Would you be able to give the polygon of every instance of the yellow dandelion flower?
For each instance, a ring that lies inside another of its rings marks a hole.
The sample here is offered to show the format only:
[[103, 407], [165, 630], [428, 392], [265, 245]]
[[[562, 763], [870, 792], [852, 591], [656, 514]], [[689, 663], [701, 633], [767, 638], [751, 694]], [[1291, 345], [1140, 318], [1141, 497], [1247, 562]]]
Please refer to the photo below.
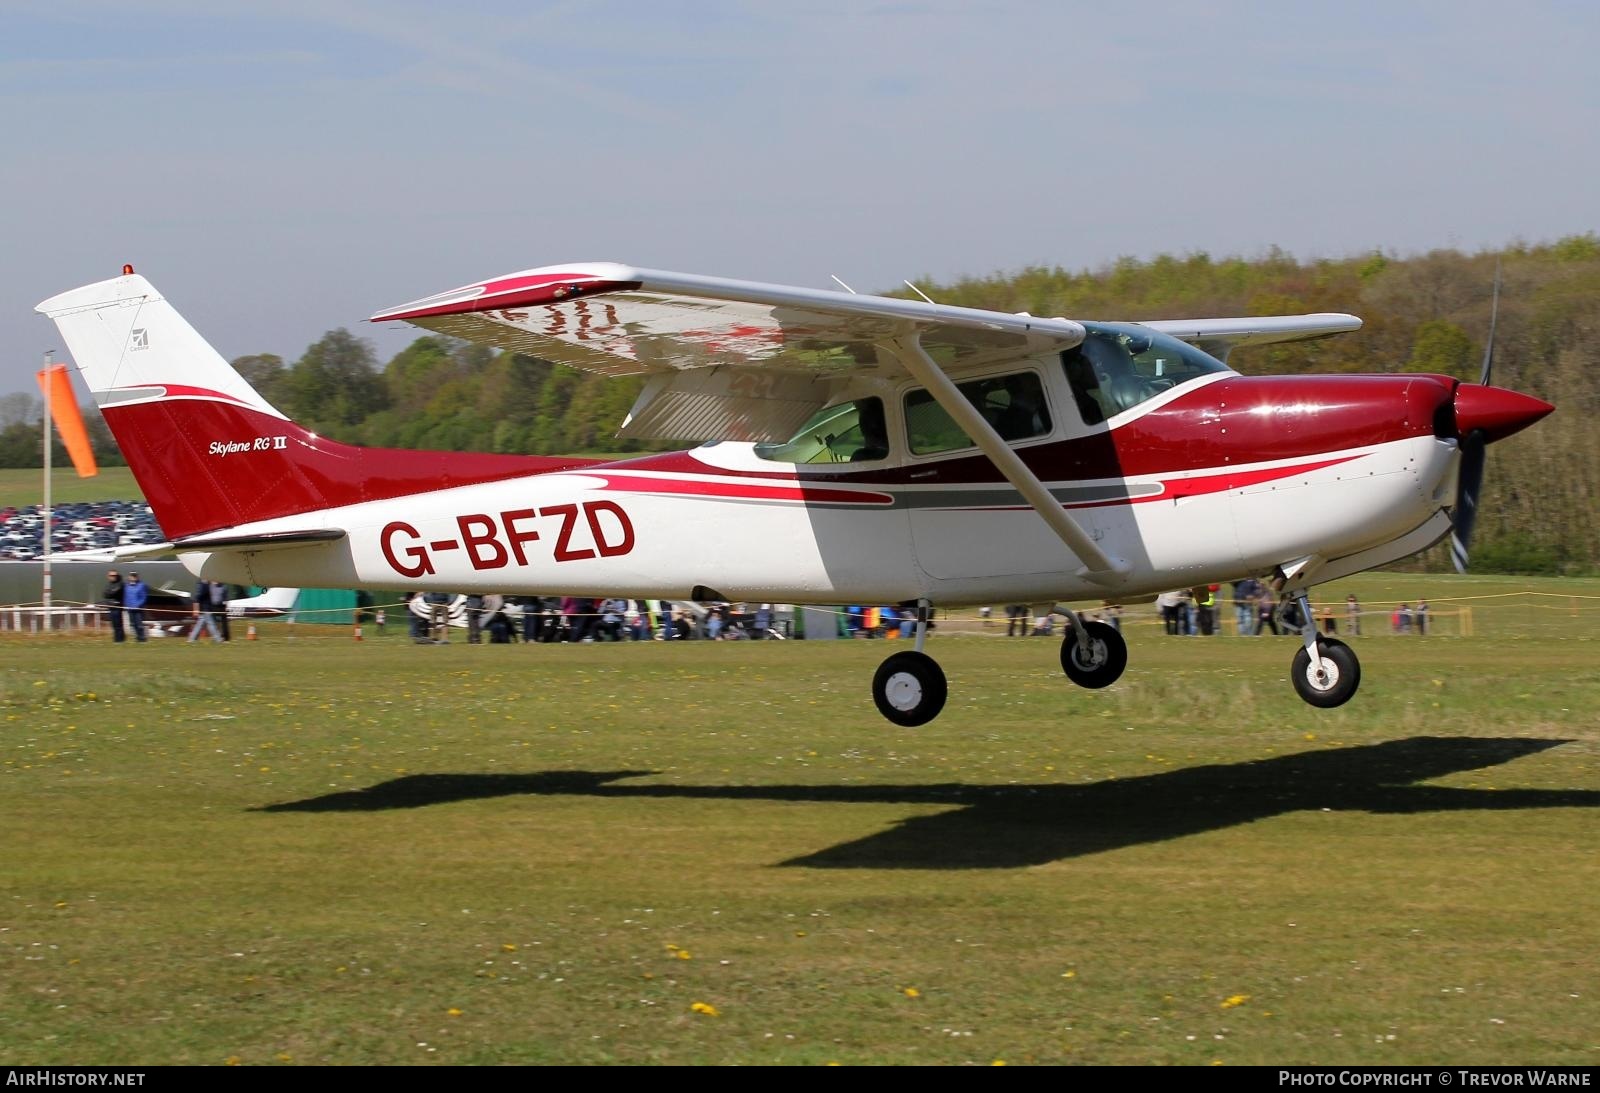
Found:
[[921, 997], [921, 993], [916, 987], [907, 987], [902, 988], [902, 992], [906, 997], [914, 999]]
[[692, 955], [688, 950], [678, 949], [675, 954], [677, 959], [684, 960], [688, 960], [692, 959]]
[[691, 1011], [705, 1016], [714, 1017], [721, 1016], [716, 1007], [708, 1003], [696, 1001], [691, 1004]]
[[1006, 1061], [1002, 1059], [996, 1059], [991, 1062], [990, 1066], [1003, 1066], [1007, 1065]]
[[463, 1012], [461, 1009], [454, 1007], [450, 1007], [446, 1012], [448, 1016], [455, 1017], [463, 1016]]
[[1250, 996], [1246, 994], [1237, 994], [1226, 997], [1220, 1004], [1220, 1008], [1233, 1008], [1243, 1004], [1249, 1000]]
[[224, 1061], [224, 1065], [229, 1066], [240, 1066], [242, 1061], [240, 1057], [236, 1055], [229, 1055]]
[[1074, 979], [1077, 977], [1077, 973], [1075, 969], [1070, 969], [1061, 974], [1063, 979]]
[[512, 953], [518, 951], [518, 946], [513, 943], [503, 943], [501, 947], [503, 952]]

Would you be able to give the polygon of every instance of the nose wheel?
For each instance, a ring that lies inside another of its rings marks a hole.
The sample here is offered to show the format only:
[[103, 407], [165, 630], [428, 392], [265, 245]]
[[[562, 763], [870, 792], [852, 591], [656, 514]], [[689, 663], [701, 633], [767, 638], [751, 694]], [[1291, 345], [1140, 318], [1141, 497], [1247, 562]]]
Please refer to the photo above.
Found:
[[1355, 694], [1360, 682], [1360, 665], [1356, 654], [1343, 642], [1335, 638], [1319, 637], [1296, 652], [1291, 671], [1291, 680], [1296, 691], [1303, 701], [1319, 708], [1332, 708], [1344, 704]]
[[885, 718], [900, 726], [913, 727], [925, 724], [941, 713], [947, 699], [947, 682], [943, 671], [932, 658], [921, 652], [907, 651], [893, 654], [881, 664], [874, 677], [872, 687], [874, 702]]

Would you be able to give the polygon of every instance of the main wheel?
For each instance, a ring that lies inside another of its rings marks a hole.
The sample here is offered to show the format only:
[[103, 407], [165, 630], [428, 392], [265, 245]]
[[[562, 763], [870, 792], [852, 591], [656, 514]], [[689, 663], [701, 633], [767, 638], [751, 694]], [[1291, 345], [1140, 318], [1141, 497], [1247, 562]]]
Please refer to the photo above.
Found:
[[1314, 663], [1304, 645], [1296, 652], [1290, 677], [1298, 694], [1306, 703], [1323, 708], [1332, 708], [1344, 704], [1355, 694], [1360, 682], [1360, 665], [1356, 654], [1343, 642], [1335, 638], [1319, 637], [1317, 643], [1319, 654], [1318, 663]]
[[1063, 641], [1060, 657], [1063, 670], [1070, 680], [1081, 687], [1096, 689], [1108, 686], [1121, 677], [1127, 665], [1127, 646], [1119, 629], [1103, 621], [1087, 621], [1085, 625], [1089, 648], [1087, 658], [1079, 647], [1075, 633], [1069, 625]]
[[907, 651], [891, 655], [881, 664], [874, 677], [872, 685], [873, 698], [880, 712], [893, 723], [907, 727], [919, 726], [930, 721], [940, 713], [947, 699], [947, 683], [943, 671], [931, 657], [919, 652]]

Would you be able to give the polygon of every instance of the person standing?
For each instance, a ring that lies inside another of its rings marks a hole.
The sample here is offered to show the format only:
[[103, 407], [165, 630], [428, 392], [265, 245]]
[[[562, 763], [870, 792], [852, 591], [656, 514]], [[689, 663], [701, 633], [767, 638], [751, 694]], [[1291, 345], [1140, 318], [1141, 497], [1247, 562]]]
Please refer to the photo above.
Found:
[[1360, 627], [1361, 607], [1354, 594], [1349, 594], [1346, 599], [1345, 610], [1347, 621], [1347, 628], [1349, 635], [1360, 636]]
[[188, 643], [195, 643], [203, 627], [209, 634], [214, 644], [222, 641], [214, 616], [215, 607], [212, 600], [211, 583], [201, 580], [196, 584], [192, 607], [192, 612], [195, 620], [187, 639]]
[[1200, 635], [1209, 636], [1215, 632], [1217, 598], [1216, 594], [1219, 590], [1219, 585], [1212, 584], [1203, 586], [1196, 586], [1191, 592], [1197, 608], [1197, 630]]
[[118, 571], [109, 572], [107, 582], [103, 591], [103, 602], [111, 628], [114, 642], [119, 643], [125, 641], [125, 636], [123, 615], [124, 609], [124, 585]]
[[1233, 582], [1232, 588], [1236, 625], [1236, 632], [1240, 637], [1253, 635], [1256, 613], [1254, 601], [1260, 586], [1252, 577]]
[[1257, 625], [1254, 632], [1256, 637], [1270, 629], [1274, 636], [1279, 636], [1280, 632], [1277, 621], [1276, 604], [1270, 592], [1262, 585], [1261, 591], [1256, 601], [1257, 609]]
[[142, 643], [148, 640], [144, 624], [144, 610], [149, 594], [148, 586], [141, 581], [137, 573], [130, 571], [127, 582], [123, 590], [123, 603], [126, 613], [128, 626], [132, 631], [137, 641]]
[[229, 626], [227, 606], [227, 586], [217, 581], [210, 581], [209, 586], [209, 597], [212, 607], [213, 621], [219, 633], [221, 642], [229, 642], [231, 638]]
[[1416, 632], [1419, 636], [1425, 636], [1427, 630], [1429, 606], [1425, 598], [1419, 598], [1413, 616]]

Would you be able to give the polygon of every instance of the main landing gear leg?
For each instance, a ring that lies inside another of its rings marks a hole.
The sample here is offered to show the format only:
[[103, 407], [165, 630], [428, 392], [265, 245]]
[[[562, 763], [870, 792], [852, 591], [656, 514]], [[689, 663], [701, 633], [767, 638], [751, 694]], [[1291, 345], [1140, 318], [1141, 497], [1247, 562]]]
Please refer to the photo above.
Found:
[[873, 679], [872, 694], [878, 709], [891, 722], [906, 727], [920, 726], [930, 721], [940, 713], [947, 700], [947, 683], [943, 671], [934, 660], [923, 652], [931, 603], [925, 599], [918, 601], [915, 649], [890, 655], [880, 666]]
[[1344, 704], [1355, 694], [1360, 682], [1360, 665], [1355, 653], [1344, 642], [1332, 637], [1319, 635], [1306, 593], [1301, 592], [1294, 596], [1303, 624], [1303, 647], [1296, 653], [1291, 671], [1291, 680], [1297, 693], [1306, 703], [1323, 708], [1332, 708]]
[[1127, 648], [1121, 632], [1109, 624], [1098, 620], [1084, 621], [1081, 614], [1067, 607], [1056, 605], [1051, 611], [1068, 619], [1068, 629], [1063, 639], [1060, 655], [1062, 668], [1070, 680], [1081, 687], [1096, 689], [1108, 686], [1119, 678], [1127, 666]]

